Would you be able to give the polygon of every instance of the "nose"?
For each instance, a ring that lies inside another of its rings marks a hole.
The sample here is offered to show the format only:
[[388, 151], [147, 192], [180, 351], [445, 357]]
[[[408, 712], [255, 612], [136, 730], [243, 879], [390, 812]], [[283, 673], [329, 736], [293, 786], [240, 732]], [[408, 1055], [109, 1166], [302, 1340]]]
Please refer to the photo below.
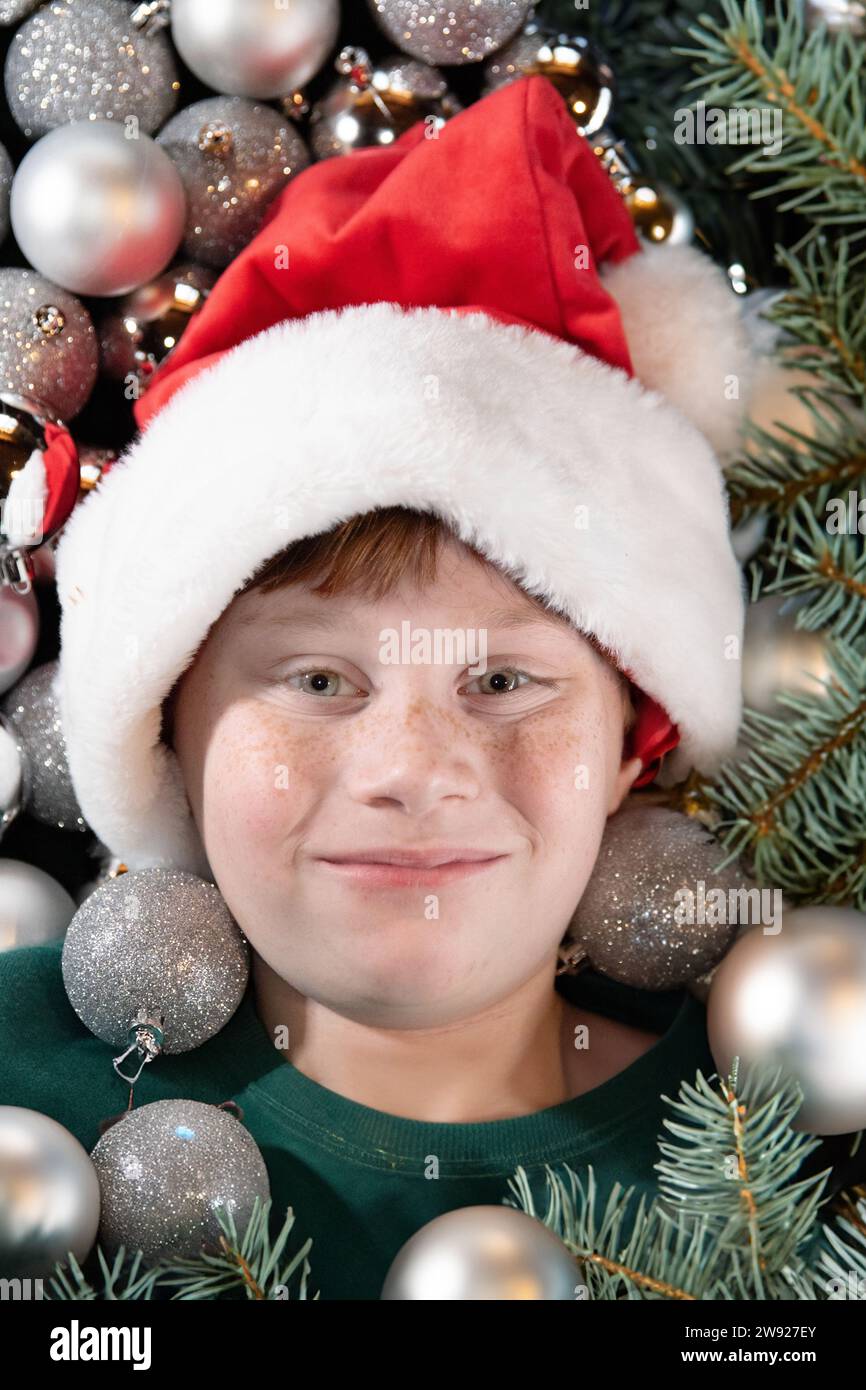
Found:
[[426, 700], [416, 700], [402, 709], [392, 709], [365, 741], [362, 755], [348, 774], [349, 792], [358, 803], [373, 807], [391, 807], [413, 816], [424, 816], [448, 800], [472, 801], [479, 796], [481, 789], [478, 761], [479, 750]]

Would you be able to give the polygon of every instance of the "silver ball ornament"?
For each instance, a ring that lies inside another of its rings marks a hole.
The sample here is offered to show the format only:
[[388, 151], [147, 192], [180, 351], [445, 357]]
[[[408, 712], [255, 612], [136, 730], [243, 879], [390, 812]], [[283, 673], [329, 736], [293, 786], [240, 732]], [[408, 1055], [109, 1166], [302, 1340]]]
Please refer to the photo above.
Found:
[[133, 117], [142, 131], [149, 133], [161, 126], [175, 108], [180, 84], [172, 47], [165, 34], [143, 34], [132, 25], [129, 6], [116, 0], [64, 0], [43, 5], [15, 32], [6, 57], [5, 86], [10, 112], [27, 137], [35, 139], [61, 124], [86, 119], [126, 120]]
[[100, 1212], [100, 1193], [96, 1170], [84, 1147], [67, 1129], [48, 1116], [24, 1107], [0, 1105], [0, 1278], [46, 1278], [54, 1272], [55, 1262], [66, 1264], [70, 1252], [80, 1264], [87, 1258], [96, 1238]]
[[17, 738], [4, 715], [0, 714], [0, 838], [24, 808], [25, 782], [24, 764], [19, 750]]
[[849, 1133], [866, 1126], [866, 916], [847, 908], [811, 906], [786, 914], [782, 931], [772, 934], [757, 926], [738, 940], [715, 970], [707, 1002], [707, 1030], [710, 1047], [720, 1074], [728, 1075], [735, 1054], [740, 1060], [740, 1076], [751, 1065], [779, 1067], [800, 1085], [804, 1098], [792, 1127], [821, 1135]]
[[454, 1209], [430, 1221], [406, 1242], [390, 1266], [381, 1295], [382, 1301], [573, 1300], [582, 1284], [579, 1268], [567, 1249], [551, 1229], [526, 1213], [509, 1206], [480, 1205]]
[[99, 363], [96, 333], [89, 313], [76, 297], [31, 269], [0, 268], [0, 389], [36, 399], [46, 404], [58, 416], [67, 421], [74, 417], [86, 403], [96, 383]]
[[454, 65], [479, 62], [503, 46], [521, 28], [532, 7], [531, 0], [368, 0], [374, 16], [388, 37], [398, 48], [431, 65]]
[[38, 644], [40, 625], [38, 601], [32, 588], [26, 593], [18, 593], [5, 584], [0, 590], [0, 694], [5, 693], [19, 682], [29, 668]]
[[171, 159], [185, 187], [188, 209], [184, 234], [185, 253], [206, 265], [220, 267], [229, 263], [257, 232], [269, 204], [289, 181], [309, 164], [309, 153], [289, 120], [271, 108], [236, 97], [217, 96], [192, 104], [172, 118], [158, 136], [158, 143]]
[[231, 1113], [212, 1105], [182, 1099], [158, 1101], [133, 1110], [110, 1126], [90, 1154], [99, 1180], [102, 1204], [98, 1241], [111, 1256], [124, 1244], [128, 1253], [141, 1250], [145, 1264], [172, 1258], [192, 1258], [200, 1253], [203, 1242], [216, 1246], [221, 1232], [215, 1208], [231, 1212], [240, 1235], [252, 1215], [256, 1196], [262, 1203], [270, 1199], [269, 1180], [264, 1160], [251, 1135]]
[[172, 258], [182, 237], [186, 216], [186, 199], [179, 174], [163, 149], [144, 132], [128, 139], [122, 123], [100, 120], [72, 122], [50, 131], [31, 148], [20, 163], [13, 181], [10, 208], [13, 230], [22, 252], [39, 272], [74, 293], [92, 296], [113, 296], [127, 293], [160, 273]]
[[747, 707], [778, 718], [785, 718], [785, 708], [777, 702], [780, 693], [822, 696], [826, 689], [824, 682], [832, 681], [826, 632], [796, 627], [796, 619], [804, 601], [797, 597], [772, 594], [760, 598], [746, 608], [743, 644], [742, 675], [743, 700]]
[[340, 21], [339, 0], [219, 0], [172, 0], [171, 11], [172, 38], [180, 56], [193, 73], [217, 92], [264, 100], [288, 94], [308, 82], [323, 64], [336, 40]]
[[736, 933], [741, 901], [739, 894], [748, 882], [735, 864], [720, 872], [715, 868], [725, 856], [722, 847], [699, 821], [664, 807], [636, 803], [627, 804], [607, 821], [595, 867], [570, 925], [567, 936], [596, 969], [621, 982], [645, 989], [666, 990], [682, 987], [706, 972], [724, 955]]
[[62, 939], [76, 909], [75, 902], [62, 886], [41, 869], [28, 863], [6, 857], [0, 857], [0, 950], [8, 950], [23, 946], [31, 946]]
[[60, 829], [90, 832], [78, 805], [68, 765], [57, 686], [59, 662], [55, 659], [31, 670], [4, 698], [2, 709], [15, 736], [25, 768], [27, 789], [26, 810], [38, 820]]
[[805, 13], [805, 24], [808, 31], [813, 31], [823, 23], [831, 33], [847, 32], [858, 38], [866, 36], [866, 3], [862, 0], [806, 0]]
[[237, 1010], [249, 978], [249, 947], [216, 886], [192, 874], [171, 868], [153, 867], [109, 878], [85, 898], [67, 929], [62, 958], [63, 980], [70, 1002], [88, 1029], [114, 1047], [132, 1049], [140, 1043], [139, 1027], [149, 1027], [160, 1051], [170, 1054], [193, 1050], [219, 1031]]

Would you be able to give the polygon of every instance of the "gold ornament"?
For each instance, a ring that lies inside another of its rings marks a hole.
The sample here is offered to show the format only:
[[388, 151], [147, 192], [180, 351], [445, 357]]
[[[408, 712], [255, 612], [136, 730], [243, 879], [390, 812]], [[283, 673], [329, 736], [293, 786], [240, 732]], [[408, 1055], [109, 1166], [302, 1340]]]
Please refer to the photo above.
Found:
[[646, 240], [654, 244], [685, 245], [690, 243], [694, 234], [694, 223], [690, 210], [678, 193], [666, 184], [645, 177], [640, 171], [634, 158], [626, 145], [608, 130], [602, 128], [593, 137], [593, 149], [624, 201], [639, 234]]
[[49, 422], [66, 429], [46, 404], [33, 399], [8, 392], [0, 392], [0, 583], [9, 585], [17, 593], [29, 593], [35, 577], [31, 551], [40, 547], [58, 531], [67, 517], [61, 517], [46, 531], [46, 503], [33, 495], [26, 481], [25, 468], [48, 448], [45, 429]]
[[561, 94], [579, 130], [590, 135], [602, 127], [610, 111], [614, 87], [614, 71], [590, 40], [581, 35], [560, 34], [533, 23], [486, 64], [486, 88], [488, 92], [526, 75], [538, 74], [548, 78]]
[[342, 78], [313, 108], [310, 120], [310, 141], [316, 158], [322, 159], [373, 146], [387, 146], [420, 120], [426, 120], [432, 139], [450, 117], [460, 111], [460, 105], [448, 90], [446, 80], [438, 70], [399, 54], [390, 56], [373, 63], [363, 48], [347, 47], [341, 51], [334, 65]]
[[122, 299], [100, 325], [100, 338], [103, 366], [108, 376], [121, 380], [133, 374], [141, 387], [146, 388], [156, 369], [177, 344], [190, 320], [202, 306], [218, 276], [215, 272], [194, 264], [176, 266]]
[[690, 211], [685, 203], [674, 190], [663, 184], [642, 177], [625, 196], [626, 205], [631, 215], [637, 231], [647, 240], [655, 244], [686, 245], [690, 243], [694, 232], [694, 222]]

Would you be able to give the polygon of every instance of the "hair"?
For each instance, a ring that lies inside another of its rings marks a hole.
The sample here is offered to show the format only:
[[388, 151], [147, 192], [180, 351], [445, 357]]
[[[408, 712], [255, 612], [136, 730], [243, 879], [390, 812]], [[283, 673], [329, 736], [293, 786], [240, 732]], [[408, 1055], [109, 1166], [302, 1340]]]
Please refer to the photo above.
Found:
[[[381, 599], [393, 592], [405, 579], [421, 588], [435, 580], [441, 546], [449, 540], [458, 540], [470, 557], [483, 567], [491, 567], [520, 587], [518, 580], [470, 544], [463, 542], [445, 520], [434, 514], [392, 505], [356, 515], [325, 532], [294, 541], [265, 562], [234, 597], [257, 591], [267, 593], [298, 583], [308, 583], [312, 592], [326, 596], [348, 593]], [[635, 711], [629, 697], [631, 683], [616, 665], [610, 652], [590, 633], [581, 634], [618, 675], [624, 699], [626, 730], [631, 726]], [[182, 675], [163, 703], [162, 740], [172, 746], [175, 703]], [[550, 615], [568, 619], [546, 600], [522, 590], [526, 598]]]

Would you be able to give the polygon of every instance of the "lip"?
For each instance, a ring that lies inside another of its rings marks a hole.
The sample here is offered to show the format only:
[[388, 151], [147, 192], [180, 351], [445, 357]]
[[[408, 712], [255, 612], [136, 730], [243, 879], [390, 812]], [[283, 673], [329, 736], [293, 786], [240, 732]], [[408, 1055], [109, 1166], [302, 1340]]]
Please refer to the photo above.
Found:
[[424, 850], [400, 850], [388, 847], [365, 851], [353, 851], [351, 855], [320, 856], [315, 861], [340, 877], [369, 887], [432, 887], [485, 872], [508, 856], [491, 850], [460, 847], [443, 847]]

